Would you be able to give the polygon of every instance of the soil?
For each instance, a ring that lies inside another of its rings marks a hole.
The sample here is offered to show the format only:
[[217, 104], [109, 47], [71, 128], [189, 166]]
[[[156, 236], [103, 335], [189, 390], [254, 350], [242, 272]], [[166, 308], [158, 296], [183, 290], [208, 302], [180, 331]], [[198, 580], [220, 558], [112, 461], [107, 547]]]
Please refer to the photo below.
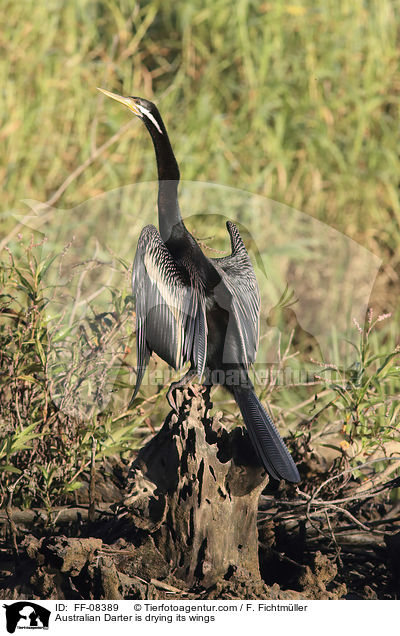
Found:
[[[9, 535], [0, 544], [0, 599], [280, 599], [397, 599], [400, 591], [400, 535], [393, 521], [389, 535], [350, 534], [340, 544], [321, 536], [312, 536], [303, 529], [288, 530], [278, 522], [259, 523], [259, 555], [261, 579], [257, 580], [233, 575], [221, 580], [207, 589], [196, 585], [189, 587], [170, 572], [167, 564], [149, 537], [142, 541], [136, 531], [132, 537], [132, 530], [124, 519], [111, 518], [103, 511], [97, 513], [98, 519], [94, 524], [83, 520], [85, 508], [63, 511], [72, 513], [72, 517], [52, 528], [44, 528], [42, 522], [30, 523], [18, 523], [18, 556], [13, 552]], [[359, 511], [359, 519], [370, 518], [372, 511], [378, 519], [388, 513], [382, 503], [374, 500]]]
[[[273, 539], [272, 547], [261, 543], [259, 552], [261, 580], [252, 580], [235, 576], [220, 581], [207, 589], [194, 586], [190, 588], [168, 571], [168, 566], [150, 539], [142, 543], [123, 538], [115, 539], [114, 534], [128, 534], [122, 524], [103, 520], [93, 524], [80, 522], [79, 532], [74, 522], [53, 531], [41, 529], [45, 536], [38, 537], [38, 527], [34, 532], [25, 530], [18, 540], [18, 556], [14, 555], [7, 540], [0, 545], [0, 599], [237, 599], [396, 599], [400, 590], [400, 532], [381, 541], [371, 538], [369, 543], [340, 546], [340, 552], [325, 539], [299, 542], [298, 535], [282, 533], [277, 527], [268, 533]], [[260, 540], [265, 528], [261, 527]], [[67, 536], [72, 533], [81, 536]]]

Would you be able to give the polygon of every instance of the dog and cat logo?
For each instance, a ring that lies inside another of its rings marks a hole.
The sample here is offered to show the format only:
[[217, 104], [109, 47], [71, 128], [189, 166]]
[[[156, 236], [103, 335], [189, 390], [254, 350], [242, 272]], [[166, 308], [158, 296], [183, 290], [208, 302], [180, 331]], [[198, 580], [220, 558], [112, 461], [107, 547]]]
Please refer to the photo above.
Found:
[[16, 629], [48, 629], [50, 616], [51, 612], [47, 609], [34, 602], [26, 601], [21, 601], [2, 606], [5, 608], [6, 618], [6, 628], [8, 633], [14, 634]]

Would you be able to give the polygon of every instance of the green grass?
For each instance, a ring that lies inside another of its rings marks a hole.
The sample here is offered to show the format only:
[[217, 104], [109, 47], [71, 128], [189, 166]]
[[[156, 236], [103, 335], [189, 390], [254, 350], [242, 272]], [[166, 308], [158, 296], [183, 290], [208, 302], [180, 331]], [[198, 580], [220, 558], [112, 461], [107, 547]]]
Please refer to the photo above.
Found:
[[[68, 175], [88, 158], [91, 151], [118, 129], [127, 118], [126, 112], [106, 103], [95, 91], [95, 85], [105, 85], [127, 94], [139, 94], [158, 101], [170, 129], [184, 178], [208, 180], [247, 189], [286, 203], [330, 223], [371, 245], [385, 243], [394, 251], [398, 240], [400, 216], [397, 191], [399, 168], [397, 125], [399, 110], [399, 54], [397, 32], [399, 3], [393, 1], [321, 3], [239, 2], [235, 11], [227, 1], [192, 3], [178, 1], [172, 10], [159, 2], [143, 2], [132, 11], [130, 3], [74, 2], [28, 3], [3, 5], [1, 80], [3, 85], [2, 136], [6, 144], [1, 171], [7, 185], [3, 203], [5, 209], [17, 207], [21, 198], [47, 199]], [[94, 163], [65, 194], [59, 203], [68, 208], [95, 194], [155, 174], [151, 146], [137, 121], [120, 143]]]
[[[140, 181], [154, 181], [156, 174], [153, 150], [146, 129], [125, 110], [97, 93], [96, 86], [155, 100], [165, 120], [181, 169], [183, 215], [198, 215], [188, 223], [212, 255], [229, 247], [221, 216], [242, 221], [253, 257], [260, 248], [268, 276], [257, 268], [263, 299], [263, 322], [274, 321], [281, 331], [281, 367], [303, 368], [310, 357], [318, 358], [309, 332], [306, 305], [322, 309], [318, 317], [319, 330], [325, 328], [333, 363], [346, 370], [366, 363], [355, 355], [351, 367], [340, 348], [341, 324], [334, 330], [329, 316], [339, 314], [346, 275], [362, 269], [364, 260], [352, 260], [349, 268], [334, 265], [334, 253], [324, 262], [324, 241], [312, 266], [310, 258], [320, 233], [314, 218], [353, 238], [383, 261], [371, 295], [359, 283], [360, 298], [346, 287], [347, 310], [360, 321], [367, 301], [377, 315], [391, 310], [393, 318], [378, 324], [371, 337], [374, 355], [390, 356], [399, 343], [400, 211], [399, 198], [400, 2], [394, 0], [323, 2], [274, 0], [270, 2], [243, 0], [234, 5], [226, 0], [176, 1], [172, 7], [158, 0], [137, 3], [83, 0], [14, 3], [4, 0], [0, 20], [0, 136], [4, 149], [0, 157], [1, 198], [0, 271], [2, 283], [0, 331], [2, 350], [0, 415], [4, 436], [0, 449], [5, 491], [19, 478], [21, 502], [50, 505], [67, 500], [89, 467], [94, 436], [99, 460], [107, 454], [124, 452], [140, 443], [165, 413], [165, 387], [144, 387], [137, 410], [127, 414], [125, 408], [133, 378], [132, 300], [129, 296], [129, 269], [140, 227], [155, 220], [154, 185], [120, 189]], [[372, 452], [367, 426], [378, 440], [386, 422], [393, 438], [398, 434], [400, 380], [395, 356], [382, 382], [372, 383], [380, 399], [367, 392], [369, 403], [359, 401], [364, 380], [377, 371], [370, 368], [342, 393], [330, 383], [294, 387], [266, 386], [264, 392], [283, 431], [310, 422], [318, 434], [330, 424], [343, 435], [364, 440], [361, 451]], [[286, 286], [290, 269], [300, 304], [293, 305], [302, 328], [293, 333], [292, 314], [284, 307], [271, 314]], [[23, 200], [49, 202], [54, 209], [28, 220], [29, 206]], [[221, 392], [214, 396], [232, 423], [238, 411]], [[256, 198], [244, 191], [275, 200], [270, 217]], [[214, 189], [190, 181], [217, 183], [242, 191]], [[358, 430], [350, 418], [360, 408], [363, 421]], [[34, 493], [27, 478], [20, 478], [30, 463]], [[358, 329], [347, 335], [358, 346]], [[261, 353], [267, 352], [267, 339], [261, 339]], [[284, 205], [305, 213], [296, 217]], [[322, 395], [314, 408], [314, 393]], [[330, 242], [328, 229], [321, 234]]]

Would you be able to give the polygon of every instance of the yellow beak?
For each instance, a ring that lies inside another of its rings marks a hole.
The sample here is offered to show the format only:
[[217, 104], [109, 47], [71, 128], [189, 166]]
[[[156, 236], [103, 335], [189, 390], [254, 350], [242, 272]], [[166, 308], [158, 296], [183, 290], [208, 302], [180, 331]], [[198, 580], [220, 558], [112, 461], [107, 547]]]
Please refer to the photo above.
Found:
[[132, 97], [124, 97], [115, 93], [109, 91], [98, 87], [97, 89], [104, 94], [109, 97], [119, 102], [124, 105], [136, 115], [141, 117], [141, 113]]

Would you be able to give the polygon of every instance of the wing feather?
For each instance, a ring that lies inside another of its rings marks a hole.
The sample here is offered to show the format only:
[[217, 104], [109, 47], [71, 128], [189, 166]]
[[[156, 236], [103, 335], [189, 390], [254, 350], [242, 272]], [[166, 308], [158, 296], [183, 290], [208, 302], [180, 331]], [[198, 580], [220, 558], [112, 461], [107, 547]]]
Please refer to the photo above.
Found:
[[[227, 227], [231, 240], [232, 252], [230, 256], [219, 259], [212, 259], [215, 266], [221, 273], [222, 282], [214, 292], [218, 303], [229, 311], [229, 321], [225, 340], [224, 353], [224, 362], [241, 363], [247, 366], [255, 361], [258, 346], [259, 332], [260, 297], [258, 285], [252, 264], [242, 239], [234, 223], [227, 221]], [[226, 300], [228, 291], [230, 302]]]
[[187, 280], [168, 250], [157, 229], [150, 224], [142, 230], [139, 239], [133, 267], [132, 286], [136, 300], [137, 380], [134, 396], [136, 395], [152, 352], [156, 353], [171, 366], [175, 369], [179, 369], [192, 358], [194, 342], [196, 342], [195, 362], [199, 373], [203, 372], [206, 355], [206, 326], [204, 316], [204, 296], [194, 282]]

